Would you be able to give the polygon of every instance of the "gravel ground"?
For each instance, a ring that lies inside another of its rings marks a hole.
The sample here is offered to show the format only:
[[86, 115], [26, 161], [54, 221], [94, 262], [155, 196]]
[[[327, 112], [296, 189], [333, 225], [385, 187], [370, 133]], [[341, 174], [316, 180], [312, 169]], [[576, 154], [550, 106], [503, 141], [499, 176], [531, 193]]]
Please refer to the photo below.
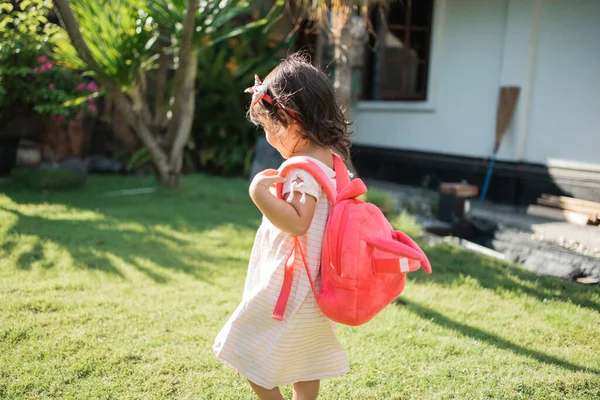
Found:
[[533, 217], [526, 214], [524, 208], [519, 208], [486, 204], [482, 206], [473, 205], [469, 213], [470, 216], [481, 218], [495, 222], [503, 229], [515, 229], [529, 235], [530, 238], [541, 242], [550, 242], [583, 255], [600, 258], [600, 226], [581, 226], [575, 225], [565, 222], [560, 222]]
[[[530, 235], [534, 240], [543, 241], [549, 241], [568, 249], [576, 252], [580, 254], [595, 257], [600, 259], [600, 248], [593, 247], [589, 247], [575, 239], [562, 237], [563, 236], [556, 237], [551, 235], [547, 235], [543, 233], [534, 233]], [[600, 235], [600, 230], [599, 228], [597, 235]]]
[[[580, 226], [533, 217], [526, 214], [524, 208], [489, 204], [479, 205], [476, 200], [471, 202], [467, 215], [472, 218], [491, 222], [497, 226], [494, 236], [490, 241], [490, 247], [504, 254], [507, 258], [543, 275], [550, 275], [568, 279], [583, 277], [600, 278], [600, 226]], [[435, 216], [439, 202], [439, 193], [425, 189], [372, 180], [365, 180], [369, 188], [390, 192], [397, 199], [400, 208], [431, 222], [431, 217]]]

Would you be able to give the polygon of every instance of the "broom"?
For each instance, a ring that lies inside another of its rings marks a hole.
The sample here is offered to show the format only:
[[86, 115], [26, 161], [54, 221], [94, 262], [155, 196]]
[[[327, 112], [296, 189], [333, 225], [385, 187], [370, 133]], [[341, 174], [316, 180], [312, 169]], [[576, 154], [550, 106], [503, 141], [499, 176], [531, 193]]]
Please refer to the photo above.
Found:
[[479, 203], [483, 203], [487, 193], [497, 155], [503, 138], [505, 134], [506, 130], [512, 119], [515, 111], [520, 92], [520, 87], [509, 87], [500, 87], [497, 115], [495, 138], [495, 143], [493, 153], [491, 157], [482, 191], [480, 196]]

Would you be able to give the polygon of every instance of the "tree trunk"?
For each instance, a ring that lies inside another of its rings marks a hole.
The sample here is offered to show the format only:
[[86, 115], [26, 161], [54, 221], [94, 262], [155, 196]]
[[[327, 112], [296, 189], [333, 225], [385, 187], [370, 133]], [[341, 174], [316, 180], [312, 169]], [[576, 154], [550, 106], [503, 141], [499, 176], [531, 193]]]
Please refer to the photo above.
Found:
[[314, 64], [318, 67], [324, 70], [326, 69], [323, 60], [325, 49], [328, 43], [326, 35], [320, 29], [317, 33], [315, 51], [315, 55]]
[[[335, 64], [334, 79], [334, 86], [336, 97], [338, 104], [343, 110], [348, 121], [351, 121], [352, 101], [352, 66], [350, 60], [350, 56], [349, 52], [352, 47], [353, 42], [351, 32], [351, 28], [353, 21], [351, 15], [341, 29], [333, 31], [333, 37]], [[352, 161], [351, 157], [349, 157], [346, 164], [350, 172], [356, 177], [357, 171]]]
[[159, 144], [157, 136], [153, 130], [151, 124], [145, 121], [141, 114], [135, 112], [128, 98], [122, 92], [113, 93], [113, 95], [116, 107], [119, 109], [131, 127], [137, 134], [143, 144], [151, 154], [152, 160], [158, 172], [158, 176], [160, 183], [168, 186], [169, 178], [171, 174], [168, 157]]
[[[193, 56], [193, 39], [195, 31], [195, 17], [200, 3], [196, 0], [188, 1], [188, 8], [184, 18], [182, 35], [179, 52], [179, 65], [174, 78], [173, 92], [175, 97], [172, 109], [173, 116], [168, 128], [167, 137], [167, 143], [172, 144], [176, 141], [180, 131], [181, 118], [185, 108], [189, 106], [189, 96], [183, 96], [183, 92], [188, 84], [189, 78], [186, 74], [190, 72], [190, 65], [197, 66], [197, 52]], [[196, 75], [196, 70], [194, 70], [194, 79]], [[169, 151], [173, 151], [172, 147]]]
[[169, 66], [169, 57], [162, 48], [163, 46], [161, 41], [161, 49], [159, 59], [159, 67], [157, 75], [156, 87], [155, 108], [154, 107], [155, 117], [154, 124], [158, 130], [160, 132], [166, 128], [167, 124], [167, 101], [166, 97], [167, 89], [167, 78]]
[[346, 23], [339, 37], [334, 37], [335, 70], [334, 77], [334, 87], [338, 104], [342, 107], [347, 118], [349, 119], [351, 114], [352, 97], [351, 88], [351, 66], [348, 51], [348, 49], [351, 44], [351, 39], [349, 27], [350, 23]]
[[188, 1], [188, 8], [184, 20], [183, 30], [179, 53], [179, 65], [175, 75], [173, 92], [176, 98], [172, 109], [173, 117], [168, 128], [166, 144], [170, 145], [169, 152], [169, 175], [163, 183], [168, 186], [178, 186], [182, 166], [185, 146], [189, 139], [193, 123], [195, 107], [195, 87], [198, 64], [198, 49], [193, 47], [193, 39], [195, 31], [195, 18], [200, 4], [197, 0]]
[[198, 65], [198, 49], [193, 48], [190, 52], [189, 56], [190, 60], [187, 65], [187, 69], [181, 90], [179, 94], [181, 101], [180, 105], [181, 109], [179, 117], [179, 123], [173, 143], [170, 158], [170, 167], [172, 173], [179, 175], [181, 171], [183, 160], [183, 155], [185, 146], [189, 139], [194, 119], [195, 101], [195, 87]]
[[[102, 69], [94, 58], [83, 38], [78, 24], [67, 0], [55, 0], [54, 4], [58, 12], [59, 18], [80, 58], [86, 63], [89, 68], [97, 73], [97, 79], [106, 89], [115, 102], [116, 106], [150, 153], [160, 182], [164, 186], [173, 187], [178, 185], [183, 161], [183, 152], [191, 131], [195, 107], [195, 85], [197, 69], [198, 50], [192, 48], [195, 25], [195, 18], [199, 5], [197, 0], [189, 1], [185, 18], [179, 55], [180, 63], [175, 77], [173, 117], [169, 124], [167, 139], [163, 147], [159, 141], [161, 128], [164, 128], [166, 111], [164, 106], [167, 102], [157, 97], [154, 110], [155, 116], [152, 115], [144, 89], [146, 77], [144, 73], [140, 73], [137, 84], [130, 97], [123, 93], [118, 85], [105, 78]], [[161, 97], [166, 96], [166, 78], [168, 66], [168, 58], [163, 55], [160, 60], [160, 68], [157, 94]]]

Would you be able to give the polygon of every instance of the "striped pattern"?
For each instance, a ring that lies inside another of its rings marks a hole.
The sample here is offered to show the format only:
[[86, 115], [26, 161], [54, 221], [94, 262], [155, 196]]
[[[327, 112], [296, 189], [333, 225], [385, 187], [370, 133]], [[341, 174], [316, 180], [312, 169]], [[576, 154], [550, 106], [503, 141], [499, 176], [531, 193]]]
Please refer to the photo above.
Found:
[[[268, 389], [297, 382], [336, 377], [349, 371], [349, 363], [344, 350], [335, 336], [335, 325], [321, 313], [316, 302], [301, 261], [296, 260], [294, 279], [288, 304], [282, 322], [271, 318], [282, 285], [285, 264], [293, 248], [293, 237], [283, 232], [264, 218], [257, 233], [250, 260], [242, 301], [217, 337], [213, 348], [218, 359], [235, 369], [252, 382]], [[307, 234], [300, 239], [313, 278], [318, 282], [322, 244], [327, 218], [332, 207], [324, 191], [310, 174], [302, 170], [292, 170], [284, 187], [284, 192], [289, 194], [292, 182], [301, 181], [297, 190], [317, 199], [315, 214]], [[335, 186], [335, 172], [317, 160], [312, 159], [325, 171]], [[292, 161], [303, 160], [300, 156]]]

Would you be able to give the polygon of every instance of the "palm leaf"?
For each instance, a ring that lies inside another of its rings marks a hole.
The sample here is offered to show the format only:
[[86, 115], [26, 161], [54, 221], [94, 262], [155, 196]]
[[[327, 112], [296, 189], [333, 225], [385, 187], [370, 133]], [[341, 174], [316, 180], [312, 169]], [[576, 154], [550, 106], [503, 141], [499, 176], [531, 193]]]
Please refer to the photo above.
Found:
[[[151, 18], [144, 10], [145, 1], [141, 0], [71, 0], [71, 7], [74, 14], [80, 25], [82, 34], [93, 56], [101, 66], [103, 75], [108, 79], [118, 84], [127, 90], [132, 88], [135, 84], [138, 71], [142, 68], [148, 69], [154, 67], [152, 60], [154, 54], [153, 43], [157, 34], [152, 28]], [[66, 33], [61, 32], [54, 37], [53, 46], [57, 59], [81, 68], [85, 65], [79, 58], [75, 50], [68, 40]]]

